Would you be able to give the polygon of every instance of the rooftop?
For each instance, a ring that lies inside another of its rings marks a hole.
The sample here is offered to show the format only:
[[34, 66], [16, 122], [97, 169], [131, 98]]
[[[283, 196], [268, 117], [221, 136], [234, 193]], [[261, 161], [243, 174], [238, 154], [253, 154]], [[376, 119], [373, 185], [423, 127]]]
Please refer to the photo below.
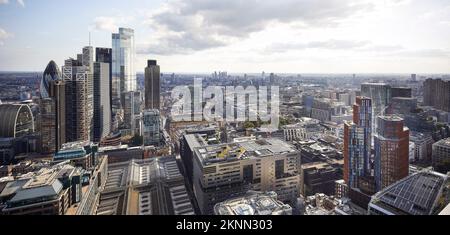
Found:
[[423, 215], [428, 215], [432, 214], [436, 204], [437, 199], [440, 195], [447, 179], [447, 176], [430, 170], [425, 170], [412, 175], [390, 186], [376, 194], [372, 197], [371, 204], [378, 206], [394, 214]]
[[258, 192], [249, 192], [246, 196], [228, 200], [224, 202], [216, 204], [214, 209], [216, 215], [292, 215], [292, 209], [290, 206], [283, 203], [277, 200], [277, 194], [274, 192], [268, 192], [264, 193]]
[[256, 158], [297, 152], [297, 149], [293, 146], [281, 140], [273, 138], [274, 139], [261, 139], [243, 142], [233, 143], [200, 147], [196, 149], [198, 155], [204, 165], [212, 164], [222, 162], [226, 162], [235, 161], [243, 159]]
[[450, 138], [446, 138], [448, 139], [444, 139], [439, 141], [434, 144], [435, 145], [443, 146], [448, 147], [450, 147]]

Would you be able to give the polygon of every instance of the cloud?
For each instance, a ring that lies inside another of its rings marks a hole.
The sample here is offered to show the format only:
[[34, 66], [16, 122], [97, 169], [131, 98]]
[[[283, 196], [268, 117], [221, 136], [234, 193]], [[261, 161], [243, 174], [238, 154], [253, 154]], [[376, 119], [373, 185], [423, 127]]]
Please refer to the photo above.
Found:
[[13, 34], [8, 32], [1, 28], [0, 29], [0, 46], [3, 45], [4, 45], [4, 40], [5, 40], [14, 36]]
[[116, 16], [112, 17], [108, 16], [99, 16], [94, 19], [93, 24], [88, 28], [91, 30], [113, 32], [117, 31], [120, 26], [127, 23], [133, 19], [133, 17]]
[[229, 0], [225, 1], [207, 0], [173, 0], [164, 4], [161, 8], [149, 15], [146, 24], [150, 26], [157, 36], [155, 44], [148, 44], [154, 46], [139, 51], [146, 53], [150, 52], [158, 54], [170, 54], [170, 52], [160, 49], [165, 47], [174, 48], [173, 54], [186, 53], [229, 45], [237, 41], [248, 38], [253, 33], [263, 31], [273, 24], [294, 24], [306, 27], [318, 27], [336, 24], [340, 21], [363, 11], [371, 10], [373, 6], [371, 3], [359, 3], [353, 0], [324, 0], [320, 1], [298, 0], [263, 1], [259, 0]]
[[[25, 7], [25, 3], [24, 0], [17, 0], [17, 3], [23, 7]], [[9, 2], [9, 0], [0, 0], [0, 4], [8, 4]]]

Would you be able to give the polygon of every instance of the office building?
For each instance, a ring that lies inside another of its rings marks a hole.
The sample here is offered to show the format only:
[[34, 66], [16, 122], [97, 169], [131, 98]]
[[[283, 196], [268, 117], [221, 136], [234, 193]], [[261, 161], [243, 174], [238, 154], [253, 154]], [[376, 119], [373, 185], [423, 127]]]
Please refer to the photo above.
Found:
[[450, 112], [450, 81], [446, 81], [441, 79], [433, 79], [429, 78], [424, 82], [423, 87], [424, 95], [423, 93], [424, 99], [423, 104], [426, 106], [430, 106], [443, 111]]
[[[391, 86], [387, 84], [383, 83], [363, 83], [361, 86], [361, 96], [363, 96], [368, 97], [372, 99], [373, 107], [378, 110], [381, 111], [390, 103], [391, 97]], [[380, 113], [375, 113], [375, 115], [380, 115]]]
[[214, 213], [214, 206], [218, 203], [222, 202], [231, 198], [243, 196], [248, 190], [261, 191], [275, 191], [278, 195], [278, 199], [283, 202], [293, 204], [300, 195], [301, 180], [300, 171], [300, 153], [296, 148], [281, 140], [277, 139], [261, 139], [245, 142], [206, 146], [195, 148], [194, 158], [193, 187], [194, 193], [201, 213], [205, 215]]
[[341, 165], [337, 164], [333, 165], [329, 163], [325, 162], [315, 162], [301, 165], [303, 182], [302, 189], [302, 195], [307, 196], [314, 195], [318, 193], [322, 193], [328, 195], [334, 195], [335, 191], [335, 181], [341, 179], [342, 179], [342, 170]]
[[62, 78], [61, 73], [59, 68], [54, 61], [50, 61], [45, 70], [44, 71], [42, 79], [40, 85], [40, 92], [41, 98], [48, 98], [49, 96], [49, 83], [52, 81], [62, 80]]
[[412, 88], [406, 87], [392, 87], [391, 90], [391, 98], [398, 97], [408, 98], [412, 98]]
[[409, 130], [406, 126], [405, 128], [403, 119], [396, 116], [380, 116], [377, 120], [378, 124], [377, 131], [375, 135], [375, 162], [374, 164], [375, 172], [376, 190], [379, 191], [396, 182], [408, 176], [409, 174]]
[[84, 169], [89, 169], [97, 164], [98, 159], [96, 154], [97, 150], [96, 151], [97, 147], [88, 141], [80, 141], [76, 142], [71, 142], [63, 144], [61, 148], [58, 152], [53, 155], [53, 161], [57, 163], [62, 162], [69, 162], [76, 167], [80, 167]]
[[136, 79], [135, 62], [135, 47], [134, 30], [126, 28], [119, 28], [119, 33], [112, 33], [112, 93], [113, 101], [122, 100], [121, 93], [136, 91], [137, 83]]
[[414, 144], [413, 155], [414, 161], [430, 162], [431, 161], [432, 151], [432, 146], [434, 142], [434, 141], [431, 135], [418, 132], [410, 132], [410, 142]]
[[79, 169], [66, 164], [60, 164], [50, 168], [44, 168], [35, 173], [29, 174], [7, 184], [5, 188], [0, 195], [1, 201], [6, 202], [2, 212], [5, 215], [65, 215], [72, 204], [79, 202], [82, 196], [81, 185], [81, 173]]
[[161, 88], [160, 79], [160, 68], [156, 60], [148, 60], [148, 64], [146, 68], [145, 69], [145, 109], [155, 109], [160, 110], [160, 97], [161, 93], [160, 92]]
[[96, 62], [93, 64], [94, 68], [94, 77], [93, 75], [94, 83], [94, 122], [93, 141], [98, 142], [102, 139], [106, 137], [110, 134], [111, 124], [111, 109], [109, 92], [110, 90], [110, 83], [109, 79], [110, 77], [109, 73], [110, 69], [108, 63]]
[[434, 169], [439, 172], [445, 174], [450, 171], [450, 138], [448, 138], [439, 141], [433, 144], [432, 149], [432, 164]]
[[96, 54], [96, 59], [95, 61], [99, 63], [107, 63], [109, 66], [109, 79], [108, 77], [109, 85], [109, 93], [111, 114], [113, 113], [112, 110], [112, 102], [113, 104], [112, 97], [113, 99], [112, 92], [112, 49], [110, 48], [96, 48], [96, 51], [95, 56]]
[[[363, 83], [361, 86], [361, 96], [369, 97], [372, 101], [372, 120], [376, 120], [377, 116], [384, 115], [386, 114], [386, 110], [391, 102], [392, 89], [390, 85], [383, 83]], [[372, 130], [376, 130], [377, 122], [372, 122]]]
[[214, 208], [214, 214], [217, 215], [241, 215], [239, 216], [248, 215], [292, 215], [292, 207], [279, 201], [278, 201], [276, 192], [261, 192], [249, 191], [245, 196], [227, 200], [223, 202], [216, 204]]
[[150, 109], [152, 110], [145, 110], [143, 113], [143, 129], [144, 145], [147, 146], [153, 145], [155, 146], [159, 146], [161, 141], [161, 132], [160, 115], [159, 110], [155, 109]]
[[433, 171], [425, 170], [412, 175], [384, 189], [373, 196], [369, 204], [369, 215], [429, 215], [438, 214], [449, 202], [445, 194], [445, 188], [449, 188], [450, 184], [448, 176]]
[[71, 58], [65, 61], [65, 65], [63, 67], [63, 76], [66, 86], [66, 100], [66, 142], [85, 141], [93, 140], [94, 126], [94, 122], [93, 118], [94, 114], [94, 87], [92, 67], [88, 67], [91, 63], [90, 59], [93, 57], [89, 54], [91, 50], [85, 48], [83, 51], [86, 55], [81, 57], [84, 61], [75, 60]]
[[123, 130], [128, 130], [129, 134], [134, 135], [135, 127], [135, 115], [136, 117], [135, 110], [135, 98], [134, 93], [136, 92], [124, 92], [126, 93], [122, 93], [123, 100], [122, 105], [123, 103], [123, 118], [124, 116], [123, 122], [120, 129]]
[[372, 130], [372, 99], [365, 97], [357, 97], [353, 110], [353, 122], [346, 122], [344, 125], [344, 179], [348, 186], [352, 188], [359, 188], [361, 178], [370, 175], [371, 169], [370, 163]]

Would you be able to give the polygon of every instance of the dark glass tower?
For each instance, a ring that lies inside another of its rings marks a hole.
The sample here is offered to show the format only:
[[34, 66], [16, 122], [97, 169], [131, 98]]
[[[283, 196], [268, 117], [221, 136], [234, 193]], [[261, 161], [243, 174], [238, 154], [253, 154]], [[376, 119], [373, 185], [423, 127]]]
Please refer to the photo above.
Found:
[[146, 69], [145, 67], [145, 109], [155, 109], [160, 110], [160, 68], [156, 60], [148, 60], [148, 65]]
[[96, 48], [96, 62], [109, 64], [109, 79], [108, 77], [109, 83], [109, 90], [110, 104], [111, 114], [112, 112], [112, 49], [110, 48]]

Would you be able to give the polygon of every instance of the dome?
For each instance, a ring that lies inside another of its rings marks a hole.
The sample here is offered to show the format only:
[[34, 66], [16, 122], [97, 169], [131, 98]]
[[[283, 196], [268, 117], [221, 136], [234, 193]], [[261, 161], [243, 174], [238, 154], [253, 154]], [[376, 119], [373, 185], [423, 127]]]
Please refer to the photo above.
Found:
[[44, 71], [42, 79], [40, 88], [41, 98], [48, 98], [49, 94], [48, 95], [49, 89], [49, 85], [50, 81], [61, 80], [62, 76], [59, 68], [56, 63], [53, 60], [49, 62], [49, 63]]

